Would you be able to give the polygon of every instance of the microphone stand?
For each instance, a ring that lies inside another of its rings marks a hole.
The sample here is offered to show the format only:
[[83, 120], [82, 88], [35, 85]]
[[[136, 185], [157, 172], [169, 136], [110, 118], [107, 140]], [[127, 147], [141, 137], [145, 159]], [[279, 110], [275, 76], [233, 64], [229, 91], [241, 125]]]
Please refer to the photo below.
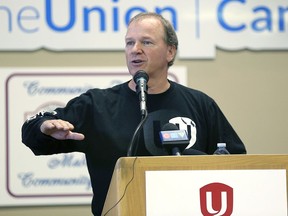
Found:
[[136, 143], [136, 138], [139, 137], [139, 133], [141, 129], [142, 129], [144, 124], [147, 119], [148, 113], [147, 115], [147, 111], [145, 111], [143, 115], [142, 113], [142, 117], [141, 120], [136, 129], [134, 132], [133, 136], [130, 142], [129, 148], [127, 154], [128, 157], [135, 156], [138, 148], [138, 140]]

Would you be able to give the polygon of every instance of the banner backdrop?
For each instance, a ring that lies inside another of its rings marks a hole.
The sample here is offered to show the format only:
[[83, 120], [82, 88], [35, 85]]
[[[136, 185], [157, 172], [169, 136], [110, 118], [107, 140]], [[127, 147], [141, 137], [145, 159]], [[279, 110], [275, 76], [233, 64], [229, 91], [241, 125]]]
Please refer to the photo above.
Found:
[[[1, 106], [0, 153], [0, 174], [2, 177], [0, 181], [0, 206], [21, 205], [79, 204], [90, 204], [92, 193], [90, 181], [86, 166], [85, 154], [80, 153], [59, 154], [48, 156], [34, 156], [31, 150], [21, 142], [21, 127], [25, 120], [39, 112], [52, 110], [56, 107], [63, 106], [72, 98], [94, 87], [101, 88], [106, 88], [127, 81], [131, 78], [126, 68], [120, 68], [115, 68], [24, 68], [0, 68], [0, 79], [2, 83], [1, 99]], [[187, 84], [186, 67], [171, 67], [169, 74], [169, 79], [185, 85]]]
[[239, 50], [243, 49], [260, 50], [288, 50], [288, 0], [282, 0], [196, 0], [140, 0], [136, 1], [126, 0], [44, 0], [0, 0], [0, 51], [22, 50], [29, 51], [43, 48], [55, 51], [76, 50], [123, 50], [125, 45], [124, 40], [127, 25], [131, 17], [140, 12], [150, 11], [161, 14], [169, 20], [174, 26], [179, 38], [179, 58], [214, 58], [216, 47], [227, 50]]

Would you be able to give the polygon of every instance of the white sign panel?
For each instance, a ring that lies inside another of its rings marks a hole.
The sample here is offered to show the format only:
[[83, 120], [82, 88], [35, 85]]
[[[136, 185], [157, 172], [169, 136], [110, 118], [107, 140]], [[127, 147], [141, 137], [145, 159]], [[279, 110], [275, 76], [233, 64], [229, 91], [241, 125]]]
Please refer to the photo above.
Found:
[[[72, 98], [94, 87], [101, 88], [106, 88], [127, 81], [131, 78], [126, 68], [108, 68], [14, 68], [0, 68], [0, 79], [3, 85], [0, 97], [2, 106], [1, 107], [0, 151], [0, 174], [3, 178], [0, 182], [0, 206], [19, 205], [30, 205], [71, 204], [91, 204], [92, 191], [90, 180], [86, 165], [85, 155], [81, 153], [60, 154], [48, 156], [34, 156], [31, 150], [21, 142], [21, 128], [25, 120], [36, 113], [46, 110], [52, 110], [56, 107], [63, 106]], [[169, 79], [180, 83], [186, 85], [186, 67], [173, 67], [169, 73]]]
[[189, 216], [193, 215], [202, 216], [256, 216], [254, 215], [269, 216], [273, 215], [282, 216], [287, 216], [287, 201], [286, 170], [195, 170], [191, 171], [146, 171], [146, 216], [176, 216], [174, 215]]
[[179, 58], [214, 58], [216, 47], [229, 50], [251, 49], [256, 50], [268, 49], [279, 50], [288, 49], [288, 5], [287, 0], [261, 0], [257, 1], [247, 0], [141, 0], [135, 1], [127, 0], [65, 0], [60, 1], [46, 0], [37, 1], [29, 0], [0, 0], [0, 50], [33, 50], [44, 48], [51, 50], [124, 50], [124, 39], [127, 25], [131, 17], [140, 12], [150, 11], [161, 14], [172, 23], [179, 37]]

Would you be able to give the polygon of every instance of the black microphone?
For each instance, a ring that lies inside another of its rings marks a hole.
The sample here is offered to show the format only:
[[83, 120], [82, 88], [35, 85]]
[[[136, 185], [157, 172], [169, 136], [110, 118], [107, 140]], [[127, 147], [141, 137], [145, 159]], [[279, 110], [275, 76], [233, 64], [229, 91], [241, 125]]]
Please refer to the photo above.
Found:
[[149, 79], [149, 77], [147, 73], [143, 70], [140, 70], [136, 72], [133, 78], [133, 79], [136, 84], [136, 92], [139, 96], [140, 104], [141, 115], [144, 116], [147, 114], [146, 101], [147, 88], [148, 89], [147, 83]]
[[160, 139], [163, 146], [165, 148], [173, 155], [181, 155], [181, 154], [188, 145], [189, 143], [189, 139], [185, 130], [179, 130], [177, 126], [176, 125], [171, 123], [168, 123], [163, 126], [162, 131], [160, 131]]

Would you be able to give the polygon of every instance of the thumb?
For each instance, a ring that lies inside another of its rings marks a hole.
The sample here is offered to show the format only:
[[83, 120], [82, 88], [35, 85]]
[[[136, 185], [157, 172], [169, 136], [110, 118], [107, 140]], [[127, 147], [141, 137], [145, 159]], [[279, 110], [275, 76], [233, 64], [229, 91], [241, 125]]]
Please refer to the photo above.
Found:
[[84, 140], [85, 136], [84, 135], [80, 133], [72, 132], [71, 131], [67, 134], [66, 139], [77, 140]]

